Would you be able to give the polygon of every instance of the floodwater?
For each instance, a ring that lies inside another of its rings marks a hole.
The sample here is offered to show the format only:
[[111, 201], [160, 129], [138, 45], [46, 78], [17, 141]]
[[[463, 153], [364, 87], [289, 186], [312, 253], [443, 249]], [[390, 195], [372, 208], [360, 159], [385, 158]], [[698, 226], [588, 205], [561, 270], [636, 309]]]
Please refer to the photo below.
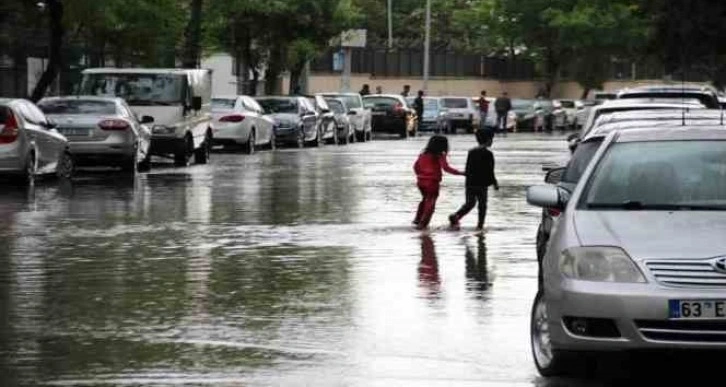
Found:
[[[214, 153], [212, 165], [177, 168], [163, 165], [135, 178], [104, 172], [83, 172], [73, 184], [41, 183], [32, 191], [3, 188], [0, 201], [0, 385], [122, 385], [341, 386], [540, 386], [554, 383], [538, 377], [531, 359], [528, 335], [530, 306], [536, 290], [537, 268], [534, 245], [539, 210], [525, 204], [524, 189], [543, 180], [542, 164], [567, 159], [567, 147], [562, 135], [519, 134], [497, 139], [494, 147], [501, 190], [490, 194], [490, 208], [485, 235], [474, 234], [475, 212], [465, 219], [463, 231], [447, 231], [447, 216], [463, 203], [464, 178], [446, 175], [431, 232], [414, 232], [410, 224], [419, 196], [410, 167], [427, 139], [385, 140], [347, 146], [257, 153], [253, 156]], [[473, 136], [452, 136], [452, 165], [463, 168], [467, 149], [474, 145]]]

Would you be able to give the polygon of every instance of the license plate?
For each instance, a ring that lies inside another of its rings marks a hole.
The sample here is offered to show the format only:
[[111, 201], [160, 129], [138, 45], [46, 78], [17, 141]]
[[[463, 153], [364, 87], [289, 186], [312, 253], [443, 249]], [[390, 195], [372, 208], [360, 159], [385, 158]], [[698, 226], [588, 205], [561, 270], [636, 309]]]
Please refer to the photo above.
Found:
[[380, 116], [385, 115], [385, 112], [379, 112], [376, 111], [372, 112], [372, 115], [376, 116]]
[[726, 300], [669, 300], [669, 317], [672, 319], [726, 319]]
[[60, 128], [60, 133], [67, 136], [89, 136], [90, 134], [90, 129], [84, 128]]

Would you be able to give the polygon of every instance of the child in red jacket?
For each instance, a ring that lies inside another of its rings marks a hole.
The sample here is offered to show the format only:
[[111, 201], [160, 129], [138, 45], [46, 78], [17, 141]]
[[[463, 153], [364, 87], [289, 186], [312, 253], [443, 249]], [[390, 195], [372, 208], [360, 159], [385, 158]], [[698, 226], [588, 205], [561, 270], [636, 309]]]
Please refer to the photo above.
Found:
[[422, 196], [414, 222], [413, 222], [417, 229], [421, 230], [427, 228], [435, 210], [436, 201], [439, 194], [440, 183], [442, 178], [442, 170], [455, 175], [463, 175], [463, 173], [449, 165], [447, 159], [447, 155], [449, 148], [448, 140], [445, 136], [435, 135], [429, 141], [425, 149], [419, 156], [414, 165], [414, 171], [417, 177], [417, 184]]

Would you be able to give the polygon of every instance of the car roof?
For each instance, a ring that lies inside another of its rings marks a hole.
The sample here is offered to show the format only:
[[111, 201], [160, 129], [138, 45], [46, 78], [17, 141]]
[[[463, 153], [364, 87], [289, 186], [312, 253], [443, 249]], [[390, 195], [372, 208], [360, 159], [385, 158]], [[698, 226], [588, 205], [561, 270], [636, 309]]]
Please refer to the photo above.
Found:
[[359, 93], [347, 92], [323, 92], [325, 93], [320, 93], [320, 95], [327, 96], [334, 96], [338, 95], [347, 96], [360, 96], [360, 94]]
[[301, 96], [292, 96], [274, 95], [270, 95], [266, 96], [257, 96], [253, 98], [256, 99], [282, 99], [289, 100], [294, 99], [305, 98], [307, 97]]
[[616, 108], [625, 107], [633, 107], [635, 108], [643, 106], [647, 107], [650, 106], [668, 106], [679, 107], [685, 105], [691, 105], [704, 106], [701, 102], [695, 99], [687, 98], [682, 100], [662, 98], [635, 98], [631, 99], [626, 99], [606, 100], [595, 108], [598, 109]]
[[687, 92], [691, 93], [696, 92], [712, 93], [716, 91], [711, 87], [706, 85], [680, 84], [655, 84], [651, 85], [645, 85], [622, 89], [618, 94], [619, 95], [634, 93], [656, 93], [661, 92], [665, 93], [682, 92]]
[[699, 126], [687, 125], [683, 126], [670, 128], [665, 128], [658, 126], [645, 126], [637, 130], [626, 130], [618, 131], [615, 135], [615, 142], [621, 143], [628, 142], [657, 141], [676, 141], [680, 140], [684, 141], [703, 140], [719, 140], [726, 141], [726, 126], [716, 125], [709, 125]]
[[124, 100], [118, 97], [91, 96], [83, 95], [69, 95], [67, 96], [61, 96], [45, 97], [40, 101], [48, 101], [71, 100], [81, 100], [94, 101], [109, 102], [118, 103]]
[[380, 97], [387, 98], [402, 99], [406, 99], [402, 96], [397, 94], [371, 94], [369, 95], [363, 96], [363, 99], [370, 98], [375, 98]]
[[184, 75], [193, 72], [211, 72], [211, 69], [189, 69], [167, 68], [92, 68], [83, 70], [83, 74], [109, 74], [113, 73], [122, 74], [173, 74]]

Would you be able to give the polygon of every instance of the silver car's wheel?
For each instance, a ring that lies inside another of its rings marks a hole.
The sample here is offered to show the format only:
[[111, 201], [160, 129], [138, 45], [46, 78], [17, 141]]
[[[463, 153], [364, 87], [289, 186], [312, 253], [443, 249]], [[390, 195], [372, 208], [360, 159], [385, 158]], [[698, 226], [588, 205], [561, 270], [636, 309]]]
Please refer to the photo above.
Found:
[[536, 366], [541, 375], [546, 377], [555, 376], [566, 376], [585, 377], [589, 376], [591, 372], [589, 360], [591, 354], [587, 353], [573, 352], [560, 350], [554, 347], [551, 340], [551, 335], [549, 323], [549, 315], [543, 291], [539, 291], [536, 297], [532, 308], [531, 319], [531, 347]]
[[57, 171], [57, 175], [59, 178], [68, 180], [72, 179], [75, 171], [75, 163], [72, 155], [66, 150], [61, 157], [58, 163]]
[[550, 337], [548, 317], [547, 307], [541, 291], [537, 296], [533, 305], [531, 327], [531, 340], [533, 355], [538, 369], [549, 369], [552, 363], [553, 351]]

